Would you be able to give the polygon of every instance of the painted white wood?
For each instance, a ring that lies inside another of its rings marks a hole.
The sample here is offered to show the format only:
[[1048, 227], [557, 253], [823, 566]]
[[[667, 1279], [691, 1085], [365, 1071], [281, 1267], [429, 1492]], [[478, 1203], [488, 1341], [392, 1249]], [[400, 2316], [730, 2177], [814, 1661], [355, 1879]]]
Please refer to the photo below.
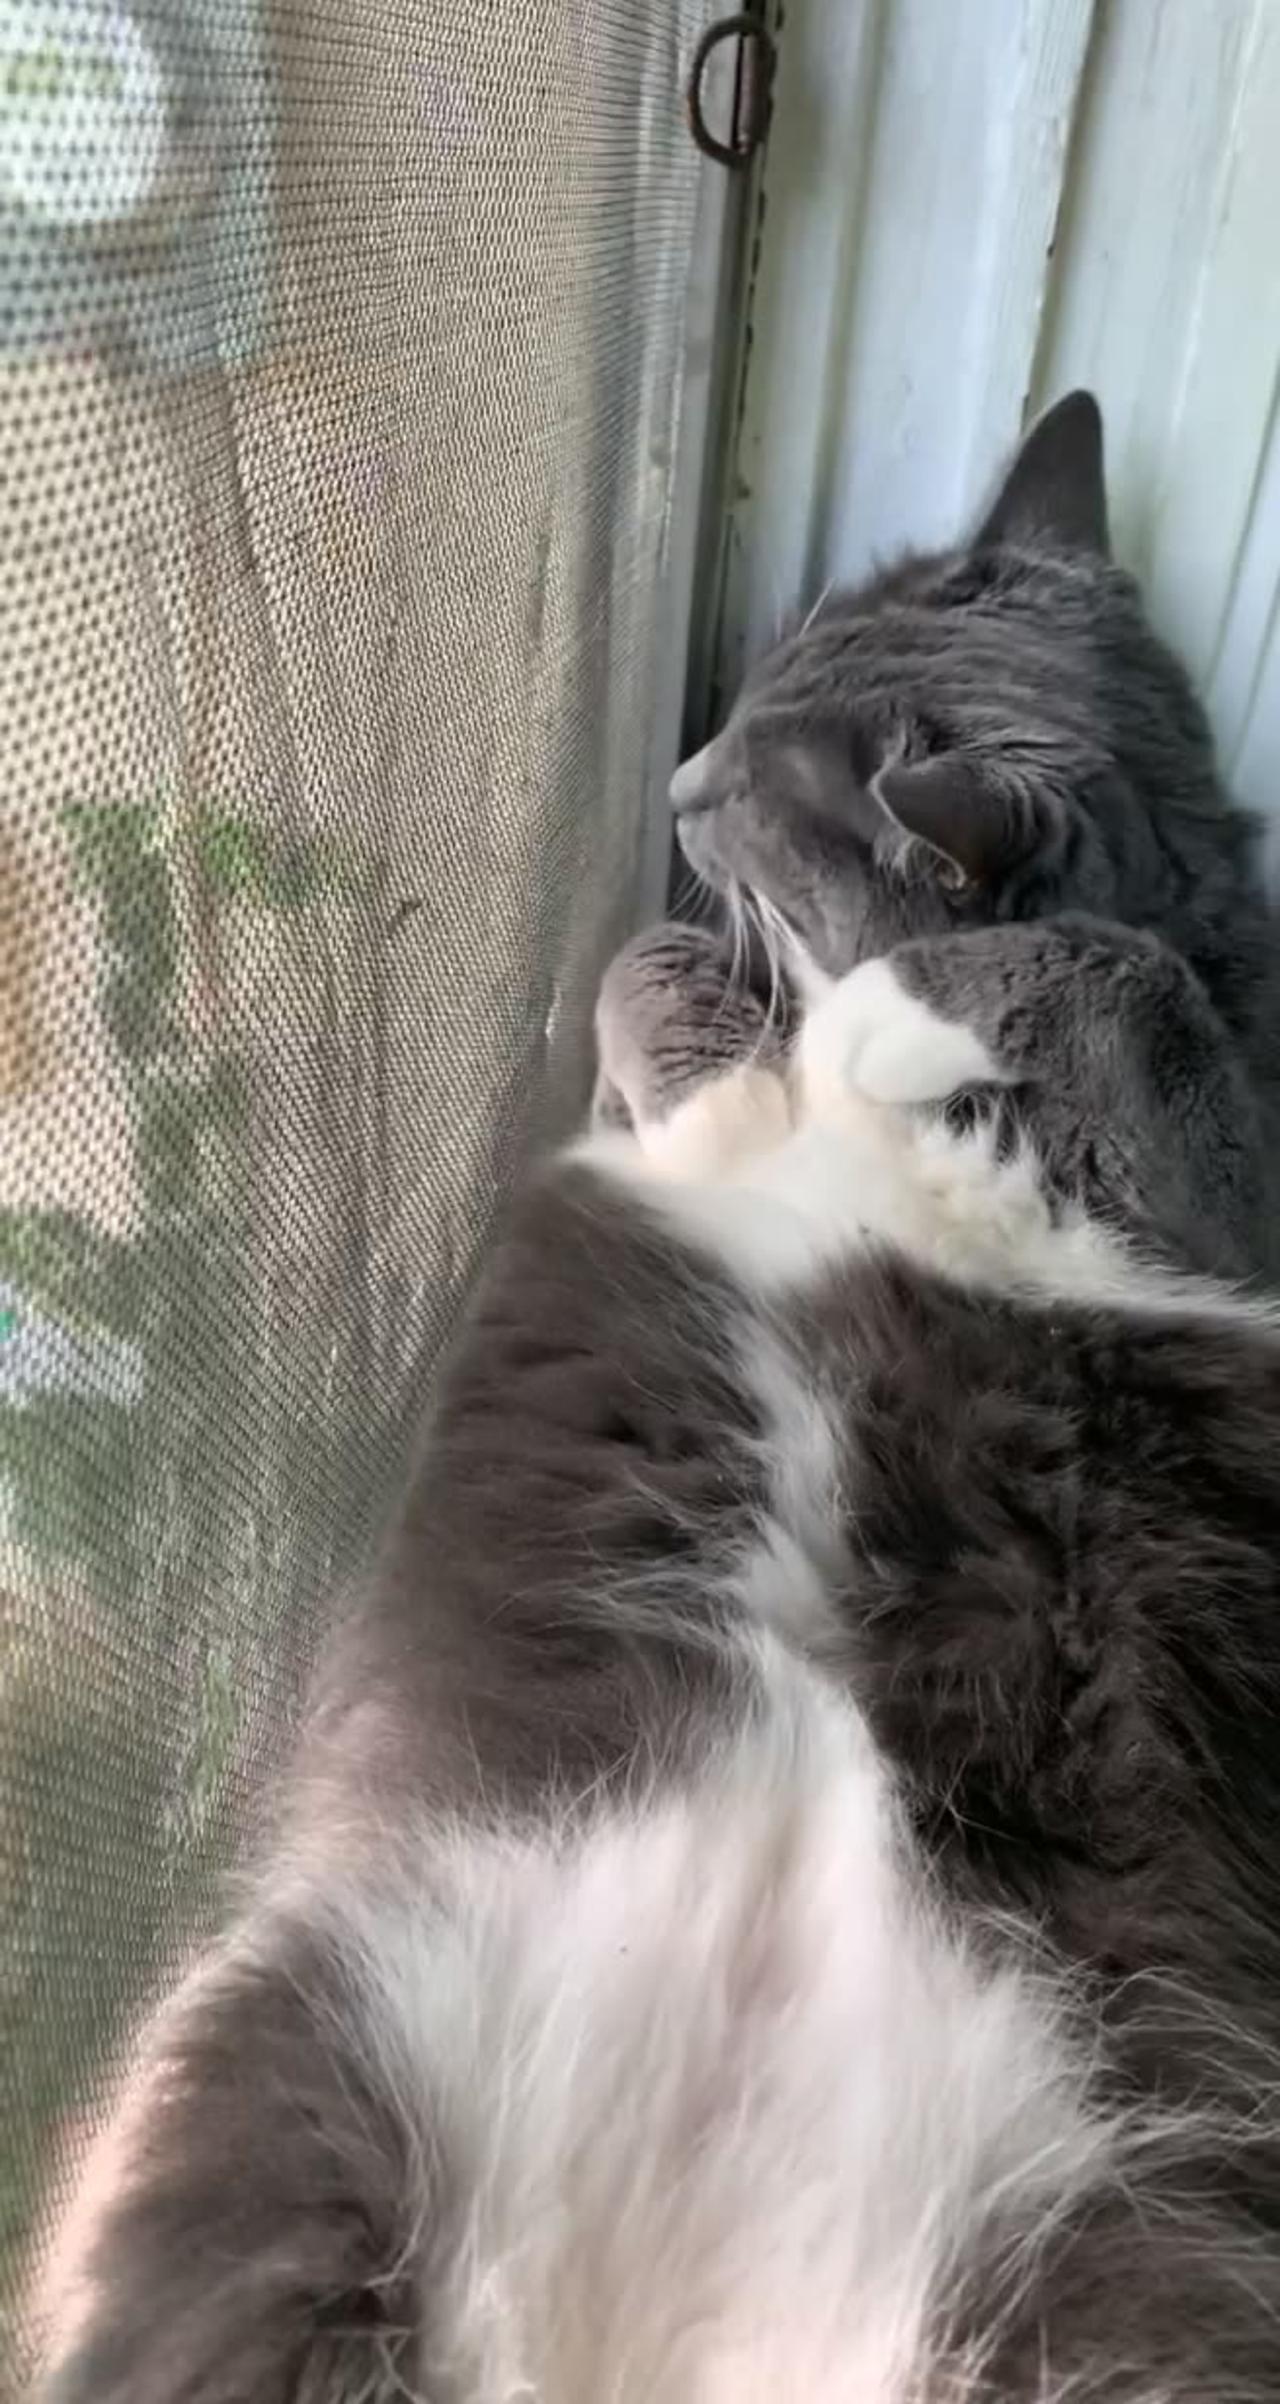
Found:
[[1114, 536], [1128, 562], [1144, 573], [1150, 563], [1156, 507], [1183, 384], [1188, 341], [1194, 327], [1254, 0], [1212, 0], [1208, 8], [1178, 0], [1123, 0], [1101, 12], [1091, 72], [1066, 185], [1050, 318], [1032, 397], [1036, 406], [1077, 382], [1096, 389], [1106, 411]]
[[730, 672], [762, 647], [782, 611], [832, 578], [854, 576], [884, 551], [945, 536], [1017, 429], [1034, 359], [1066, 149], [1095, 3], [1091, 0], [795, 0], [786, 17], [766, 180], [766, 208], [742, 426], [740, 499], [733, 515], [728, 606]]
[[970, 517], [1024, 415], [1077, 382], [1093, 385], [1104, 405], [1116, 550], [1144, 579], [1156, 620], [1184, 654], [1210, 705], [1227, 765], [1246, 799], [1280, 813], [1280, 0], [792, 0], [785, 25], [742, 425], [742, 490], [734, 513], [726, 594], [725, 683], [764, 645], [779, 614], [906, 543], [946, 539]]
[[1280, 628], [1274, 606], [1267, 636], [1261, 649], [1252, 706], [1243, 740], [1229, 765], [1233, 784], [1240, 797], [1265, 816], [1268, 828], [1268, 857], [1273, 885], [1280, 888]]
[[987, 483], [992, 464], [1018, 426], [1034, 358], [1066, 150], [1093, 9], [1087, 0], [950, 0], [943, 29], [937, 0], [896, 0], [888, 12], [856, 283], [851, 298], [841, 409], [841, 425], [879, 430], [877, 439], [832, 444], [831, 509], [817, 552], [825, 573], [843, 572], [846, 563], [947, 534]]
[[733, 689], [744, 663], [770, 640], [784, 611], [819, 582], [814, 546], [829, 517], [828, 451], [847, 447], [842, 394], [846, 301], [854, 277], [886, 0], [844, 0], [819, 10], [794, 0], [783, 35], [765, 182], [765, 207], [757, 280], [751, 299], [751, 348], [738, 448], [736, 489], [729, 511], [723, 678]]
[[[1144, 578], [1201, 673], [1209, 666], [1217, 625], [1207, 585], [1215, 580], [1219, 604], [1241, 526], [1269, 392], [1278, 328], [1250, 326], [1249, 302], [1268, 266], [1238, 184], [1263, 165], [1254, 127], [1241, 122], [1250, 107], [1250, 64], [1260, 17], [1254, 0], [1218, 0], [1207, 10], [1176, 0], [1123, 0], [1101, 16], [1093, 75], [1065, 201], [1050, 337], [1042, 353], [1034, 398], [1037, 405], [1076, 383], [1092, 384], [1105, 406], [1116, 547]], [[1211, 528], [1193, 493], [1210, 472], [1219, 488], [1227, 475], [1244, 490], [1233, 510], [1231, 495]], [[1229, 438], [1229, 456], [1215, 437], [1213, 421], [1228, 393], [1210, 355], [1224, 344], [1236, 390], [1218, 433]]]
[[[1153, 610], [1211, 693], [1270, 436], [1280, 362], [1280, 12], [1272, 3], [1254, 17], [1251, 40], [1242, 59], [1238, 105], [1226, 137], [1202, 267], [1182, 392], [1155, 506], [1147, 584]], [[1237, 744], [1244, 727], [1227, 723], [1224, 687], [1218, 692], [1223, 742]], [[1261, 629], [1237, 618], [1235, 641], [1256, 641]], [[1272, 578], [1280, 559], [1272, 527]]]
[[1277, 577], [1280, 546], [1280, 415], [1277, 411], [1278, 394], [1273, 396], [1271, 420], [1261, 448], [1248, 517], [1228, 593], [1208, 692], [1227, 763], [1239, 762], [1257, 700], [1268, 639], [1280, 592]]

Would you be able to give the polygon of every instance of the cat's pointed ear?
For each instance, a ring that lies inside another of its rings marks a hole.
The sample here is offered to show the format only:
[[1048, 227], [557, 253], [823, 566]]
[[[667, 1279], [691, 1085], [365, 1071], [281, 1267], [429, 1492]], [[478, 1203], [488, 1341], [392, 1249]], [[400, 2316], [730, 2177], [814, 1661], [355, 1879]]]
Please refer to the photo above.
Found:
[[1109, 556], [1102, 417], [1095, 397], [1086, 390], [1075, 390], [1056, 403], [1030, 427], [973, 539], [976, 547], [1031, 541]]
[[953, 751], [916, 762], [898, 762], [881, 769], [870, 788], [884, 813], [898, 831], [929, 846], [954, 885], [987, 885], [1035, 845], [1031, 811], [1024, 798], [997, 779], [985, 765]]

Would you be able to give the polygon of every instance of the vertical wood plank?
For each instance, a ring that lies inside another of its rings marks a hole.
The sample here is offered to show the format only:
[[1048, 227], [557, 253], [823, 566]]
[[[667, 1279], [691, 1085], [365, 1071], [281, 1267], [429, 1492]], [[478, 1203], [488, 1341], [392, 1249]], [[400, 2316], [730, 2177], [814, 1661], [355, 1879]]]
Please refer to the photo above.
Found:
[[1035, 357], [1066, 158], [1095, 8], [1091, 0], [791, 0], [784, 29], [739, 448], [740, 485], [730, 524], [724, 671], [729, 686], [769, 639], [780, 614], [833, 580], [858, 576], [883, 551], [948, 537], [1017, 430]]
[[1208, 697], [1227, 768], [1245, 800], [1280, 817], [1280, 741], [1269, 751], [1254, 725], [1261, 707], [1265, 724], [1265, 688], [1269, 675], [1280, 676], [1280, 653], [1272, 638], [1280, 608], [1280, 395], [1278, 391], [1256, 472], [1248, 522], [1227, 595], [1223, 626]]
[[898, 0], [889, 17], [862, 242], [857, 259], [842, 396], [842, 425], [820, 558], [825, 575], [856, 575], [873, 558], [907, 543], [937, 542], [956, 532], [1018, 428], [1037, 346], [1072, 126], [1093, 15], [1092, 0], [954, 0], [943, 25], [936, 0]]
[[1144, 576], [1151, 569], [1159, 514], [1167, 496], [1172, 440], [1219, 214], [1223, 175], [1253, 23], [1255, 0], [1212, 0], [1212, 6], [1185, 5], [1185, 0], [1120, 0], [1102, 11], [1057, 253], [1053, 304], [1037, 369], [1036, 405], [1082, 382], [1099, 392], [1107, 424], [1113, 531], [1119, 553]]
[[[1223, 143], [1218, 188], [1207, 231], [1181, 391], [1154, 511], [1148, 589], [1152, 607], [1199, 677], [1207, 681], [1215, 667], [1268, 440], [1280, 362], [1280, 11], [1269, 5], [1256, 12], [1252, 37], [1241, 58], [1238, 101]], [[1237, 620], [1232, 639], [1257, 642], [1261, 629]]]

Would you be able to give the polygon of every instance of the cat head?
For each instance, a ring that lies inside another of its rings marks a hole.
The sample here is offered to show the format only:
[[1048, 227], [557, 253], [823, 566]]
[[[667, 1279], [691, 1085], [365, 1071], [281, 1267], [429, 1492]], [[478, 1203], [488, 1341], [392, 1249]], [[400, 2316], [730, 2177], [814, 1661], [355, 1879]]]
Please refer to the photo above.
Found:
[[1218, 994], [1231, 984], [1243, 893], [1252, 885], [1251, 830], [1218, 787], [1206, 723], [1182, 669], [1149, 628], [1135, 583], [1110, 560], [1101, 417], [1091, 394], [1073, 392], [1033, 426], [972, 535], [950, 551], [904, 560], [858, 589], [831, 595], [751, 673], [721, 733], [677, 771], [671, 788], [681, 846], [693, 870], [720, 891], [742, 886], [779, 910], [823, 968], [836, 975], [908, 936], [1074, 908], [1158, 929], [1190, 956]]

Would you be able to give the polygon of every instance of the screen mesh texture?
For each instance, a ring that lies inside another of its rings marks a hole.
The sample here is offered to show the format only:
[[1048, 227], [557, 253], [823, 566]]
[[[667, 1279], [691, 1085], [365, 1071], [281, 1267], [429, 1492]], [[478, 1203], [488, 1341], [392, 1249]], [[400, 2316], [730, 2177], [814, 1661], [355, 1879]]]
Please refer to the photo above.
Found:
[[0, 744], [0, 2273], [13, 2378], [35, 2342], [30, 2289], [132, 2021], [217, 1918], [222, 1877], [283, 1746], [319, 1629], [393, 1500], [440, 1346], [500, 1194], [531, 1140], [558, 1130], [583, 1093], [592, 992], [603, 958], [635, 916], [698, 164], [681, 122], [680, 79], [702, 19], [679, 0], [280, 0], [16, 1], [0, 37], [0, 454], [5, 482]]

